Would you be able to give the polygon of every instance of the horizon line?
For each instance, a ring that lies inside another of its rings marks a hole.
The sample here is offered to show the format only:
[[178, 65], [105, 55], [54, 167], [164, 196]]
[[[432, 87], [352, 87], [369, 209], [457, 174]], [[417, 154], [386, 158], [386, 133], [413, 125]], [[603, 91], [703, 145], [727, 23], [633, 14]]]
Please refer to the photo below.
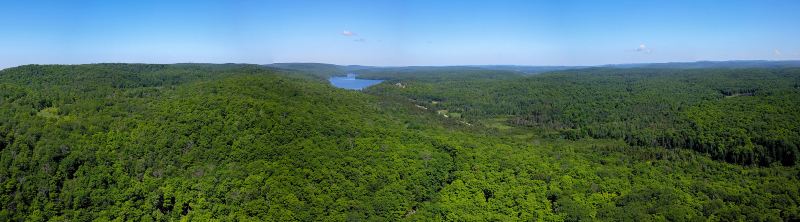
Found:
[[504, 64], [475, 64], [471, 65], [463, 64], [424, 65], [371, 65], [349, 64], [343, 64], [320, 62], [284, 62], [262, 63], [219, 62], [192, 62], [160, 63], [134, 62], [107, 62], [85, 63], [38, 63], [22, 64], [14, 66], [4, 67], [0, 67], [0, 70], [30, 65], [83, 65], [106, 64], [145, 64], [166, 65], [189, 64], [213, 64], [220, 65], [229, 64], [252, 65], [258, 65], [265, 66], [277, 64], [318, 64], [342, 66], [360, 66], [384, 68], [401, 67], [469, 67], [492, 66], [508, 66], [531, 67], [602, 67], [613, 66], [636, 65], [659, 64], [688, 63], [715, 62], [800, 62], [800, 59], [777, 60], [761, 59], [753, 59], [751, 60], [705, 60], [683, 61], [657, 62], [622, 63], [612, 63], [588, 65], [548, 65]]

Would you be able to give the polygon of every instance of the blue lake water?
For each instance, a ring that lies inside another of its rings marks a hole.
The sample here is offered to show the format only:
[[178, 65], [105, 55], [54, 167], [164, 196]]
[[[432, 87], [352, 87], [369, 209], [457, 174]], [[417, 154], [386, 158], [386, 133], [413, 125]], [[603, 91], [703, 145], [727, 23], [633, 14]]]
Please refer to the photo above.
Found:
[[364, 88], [381, 83], [381, 82], [385, 80], [379, 80], [359, 79], [355, 77], [357, 76], [353, 74], [349, 74], [345, 77], [331, 77], [329, 80], [332, 85], [339, 88], [349, 89], [356, 90], [361, 90]]

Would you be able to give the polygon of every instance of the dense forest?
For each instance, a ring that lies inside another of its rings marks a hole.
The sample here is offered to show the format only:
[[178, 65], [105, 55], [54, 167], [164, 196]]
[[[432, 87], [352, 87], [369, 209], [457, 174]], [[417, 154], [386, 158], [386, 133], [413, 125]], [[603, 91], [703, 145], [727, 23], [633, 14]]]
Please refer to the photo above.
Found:
[[392, 70], [368, 74], [368, 76], [392, 76], [407, 87], [402, 88], [384, 85], [370, 89], [376, 94], [406, 97], [421, 105], [454, 113], [469, 123], [504, 117], [509, 125], [529, 127], [556, 133], [556, 137], [575, 140], [586, 137], [620, 139], [633, 146], [656, 146], [668, 148], [689, 148], [708, 154], [713, 158], [739, 164], [767, 166], [776, 163], [788, 166], [795, 165], [800, 157], [798, 146], [800, 140], [800, 68], [752, 69], [629, 69], [591, 68], [556, 72], [530, 77], [507, 75], [505, 79], [491, 76], [442, 79], [400, 75], [392, 75]]
[[[560, 70], [538, 74], [478, 67], [435, 67], [393, 68], [321, 66], [317, 64], [266, 66], [235, 64], [97, 64], [89, 65], [29, 65], [0, 70], [0, 221], [210, 221], [591, 221], [777, 221], [800, 220], [800, 72], [797, 68], [705, 69], [603, 68]], [[327, 84], [326, 77], [344, 71], [387, 80], [362, 92], [340, 89]]]

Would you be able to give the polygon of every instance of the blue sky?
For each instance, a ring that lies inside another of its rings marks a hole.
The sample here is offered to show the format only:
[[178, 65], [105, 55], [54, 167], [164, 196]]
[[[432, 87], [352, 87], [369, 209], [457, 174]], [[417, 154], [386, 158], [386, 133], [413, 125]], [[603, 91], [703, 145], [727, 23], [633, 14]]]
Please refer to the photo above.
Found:
[[186, 62], [237, 63], [312, 62], [390, 66], [413, 65], [465, 65], [488, 64], [544, 65], [588, 65], [622, 63], [757, 59], [778, 60], [800, 59], [800, 1], [755, 0], [751, 1], [716, 1], [704, 0], [682, 1], [454, 1], [231, 1], [30, 1], [0, 1], [0, 68], [26, 64], [71, 64], [111, 62], [170, 63]]

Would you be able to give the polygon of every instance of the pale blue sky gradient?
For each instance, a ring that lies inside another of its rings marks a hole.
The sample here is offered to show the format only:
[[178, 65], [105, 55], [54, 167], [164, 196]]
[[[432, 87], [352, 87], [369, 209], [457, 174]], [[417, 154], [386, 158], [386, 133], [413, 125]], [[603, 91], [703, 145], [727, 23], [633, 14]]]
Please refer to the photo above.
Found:
[[[411, 65], [467, 65], [490, 64], [542, 65], [591, 65], [617, 63], [665, 62], [707, 60], [745, 60], [754, 59], [777, 60], [800, 59], [800, 1], [755, 0], [751, 1], [530, 1], [204, 1], [0, 1], [0, 68], [28, 64], [70, 64], [114, 62], [162, 63], [197, 62], [228, 63], [320, 62], [325, 63], [392, 66]], [[345, 30], [355, 34], [346, 36]]]

